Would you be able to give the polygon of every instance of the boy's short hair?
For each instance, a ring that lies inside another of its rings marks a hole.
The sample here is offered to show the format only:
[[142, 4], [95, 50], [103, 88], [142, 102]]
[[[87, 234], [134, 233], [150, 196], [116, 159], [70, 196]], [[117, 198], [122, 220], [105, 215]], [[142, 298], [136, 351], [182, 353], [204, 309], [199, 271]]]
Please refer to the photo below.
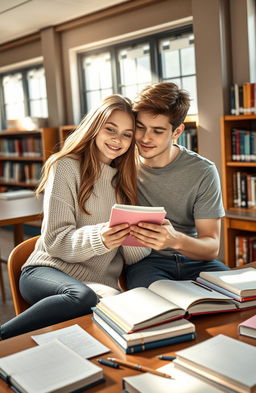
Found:
[[151, 113], [154, 115], [158, 115], [161, 114], [169, 117], [169, 120], [172, 125], [174, 130], [184, 121], [190, 106], [190, 97], [187, 91], [180, 89], [175, 83], [161, 82], [163, 83], [158, 83], [147, 86], [139, 93], [138, 97], [134, 100], [133, 108], [136, 113], [143, 111]]

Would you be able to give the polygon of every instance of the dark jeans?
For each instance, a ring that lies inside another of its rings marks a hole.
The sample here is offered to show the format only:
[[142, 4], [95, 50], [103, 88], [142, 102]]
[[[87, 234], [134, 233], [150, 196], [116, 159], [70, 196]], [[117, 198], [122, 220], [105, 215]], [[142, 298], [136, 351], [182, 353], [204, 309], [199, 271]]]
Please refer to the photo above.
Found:
[[179, 253], [171, 256], [149, 256], [132, 265], [126, 265], [125, 270], [126, 283], [128, 290], [137, 287], [147, 287], [155, 281], [164, 279], [175, 280], [195, 280], [201, 271], [208, 271], [229, 270], [228, 266], [218, 260], [206, 261], [197, 261], [181, 255]]
[[97, 296], [93, 290], [80, 281], [54, 268], [41, 266], [23, 268], [20, 278], [20, 292], [24, 298], [31, 306], [26, 310], [1, 326], [0, 337], [4, 339], [60, 322], [87, 314], [92, 312], [91, 307], [95, 306], [98, 300]]

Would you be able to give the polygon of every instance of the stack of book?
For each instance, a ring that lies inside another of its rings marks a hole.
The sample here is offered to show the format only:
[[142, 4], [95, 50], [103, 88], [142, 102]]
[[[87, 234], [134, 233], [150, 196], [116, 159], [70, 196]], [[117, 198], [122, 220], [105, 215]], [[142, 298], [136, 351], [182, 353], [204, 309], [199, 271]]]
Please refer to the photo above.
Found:
[[172, 376], [172, 379], [164, 378], [148, 373], [123, 378], [123, 387], [125, 392], [130, 393], [134, 392], [141, 393], [170, 392], [189, 393], [193, 392], [198, 393], [236, 392], [243, 393], [256, 393], [256, 376], [255, 369], [256, 347], [223, 335], [219, 335], [214, 337], [180, 351], [176, 352], [176, 358], [173, 363], [163, 367], [159, 370]]
[[220, 273], [221, 272], [201, 272], [200, 275], [197, 279], [198, 282], [214, 290], [224, 294], [230, 297], [239, 309], [251, 308], [256, 307], [256, 269], [252, 268], [244, 268], [242, 269], [225, 271]]
[[247, 268], [245, 269], [216, 272], [202, 272], [196, 281], [188, 280], [181, 281], [165, 280], [160, 280], [153, 283], [147, 288], [135, 288], [117, 295], [103, 298], [93, 310], [94, 321], [127, 353], [132, 353], [190, 340], [195, 337], [195, 326], [186, 320], [192, 315], [233, 311], [256, 307], [256, 269]]

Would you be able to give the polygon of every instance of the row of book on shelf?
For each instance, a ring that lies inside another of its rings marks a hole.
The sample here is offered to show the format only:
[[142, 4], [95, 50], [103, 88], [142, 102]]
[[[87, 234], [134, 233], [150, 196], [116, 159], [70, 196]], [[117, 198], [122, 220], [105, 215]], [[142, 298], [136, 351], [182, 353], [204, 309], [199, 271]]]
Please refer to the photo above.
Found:
[[231, 115], [247, 115], [256, 113], [256, 84], [247, 82], [241, 85], [235, 83], [230, 86], [230, 111]]
[[17, 157], [21, 156], [26, 157], [40, 157], [42, 154], [42, 142], [40, 137], [27, 136], [22, 138], [7, 138], [9, 139], [0, 138], [0, 155], [3, 156]]
[[231, 134], [231, 147], [232, 161], [251, 162], [256, 161], [256, 130], [232, 129]]
[[246, 236], [238, 235], [236, 236], [235, 237], [235, 266], [239, 267], [244, 265], [248, 263], [256, 261], [256, 236]]
[[183, 133], [179, 136], [178, 140], [178, 144], [183, 146], [190, 150], [197, 151], [197, 130], [193, 128], [187, 128], [189, 129], [185, 129]]
[[239, 171], [233, 173], [233, 207], [252, 208], [256, 208], [256, 174], [252, 174]]
[[19, 182], [23, 182], [27, 184], [34, 184], [39, 182], [41, 175], [42, 167], [42, 163], [37, 163], [17, 162], [13, 162], [7, 161], [9, 162], [0, 162], [0, 181], [5, 182], [12, 182], [14, 183]]
[[[93, 310], [93, 321], [126, 353], [133, 353], [176, 343], [195, 339], [195, 325], [186, 319], [189, 315], [231, 311], [256, 307], [256, 270], [252, 268], [217, 272], [202, 272], [196, 281], [175, 281], [161, 280], [153, 284], [148, 288], [137, 288], [112, 296], [101, 299]], [[122, 381], [122, 389], [127, 393], [166, 393], [172, 391], [182, 393], [216, 393], [223, 392], [256, 393], [256, 375], [255, 370], [256, 346], [220, 334], [176, 352], [174, 360], [157, 370], [166, 374], [162, 377], [154, 374], [154, 370], [136, 375], [124, 377]], [[31, 337], [38, 346], [4, 357], [0, 358], [0, 377], [19, 392], [32, 393], [38, 391], [45, 393], [69, 392], [90, 387], [105, 380], [103, 369], [88, 359], [111, 351], [109, 349], [76, 324], [69, 327]], [[237, 333], [256, 338], [256, 315], [239, 324]], [[244, 306], [237, 308], [237, 303]], [[118, 358], [116, 371], [118, 372]]]

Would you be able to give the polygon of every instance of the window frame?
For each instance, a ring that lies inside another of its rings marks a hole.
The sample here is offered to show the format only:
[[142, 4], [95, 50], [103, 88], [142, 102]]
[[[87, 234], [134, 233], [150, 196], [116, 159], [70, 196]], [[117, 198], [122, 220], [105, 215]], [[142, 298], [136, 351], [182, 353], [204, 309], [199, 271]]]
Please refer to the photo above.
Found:
[[28, 83], [27, 74], [30, 70], [44, 68], [43, 64], [41, 63], [37, 63], [32, 65], [26, 66], [20, 68], [16, 68], [11, 70], [0, 73], [0, 100], [2, 104], [0, 106], [0, 117], [1, 129], [6, 128], [7, 124], [6, 109], [5, 110], [6, 104], [4, 97], [3, 79], [5, 76], [12, 75], [18, 73], [22, 74], [22, 82], [24, 98], [24, 112], [25, 116], [30, 116], [31, 114], [30, 100], [29, 93], [29, 87]]
[[86, 82], [84, 77], [83, 79], [83, 58], [89, 56], [96, 55], [105, 51], [111, 53], [111, 57], [113, 89], [113, 93], [121, 94], [121, 83], [120, 70], [118, 58], [118, 52], [119, 50], [128, 46], [136, 46], [144, 42], [148, 43], [150, 48], [150, 62], [152, 78], [152, 83], [162, 82], [164, 79], [162, 71], [161, 56], [159, 49], [159, 41], [170, 36], [177, 38], [185, 34], [193, 33], [193, 26], [190, 24], [180, 27], [178, 27], [160, 32], [142, 36], [138, 38], [134, 38], [129, 40], [116, 43], [112, 45], [109, 44], [96, 49], [92, 49], [81, 52], [77, 54], [79, 90], [80, 102], [80, 113], [81, 117], [88, 112], [88, 109], [86, 99]]

